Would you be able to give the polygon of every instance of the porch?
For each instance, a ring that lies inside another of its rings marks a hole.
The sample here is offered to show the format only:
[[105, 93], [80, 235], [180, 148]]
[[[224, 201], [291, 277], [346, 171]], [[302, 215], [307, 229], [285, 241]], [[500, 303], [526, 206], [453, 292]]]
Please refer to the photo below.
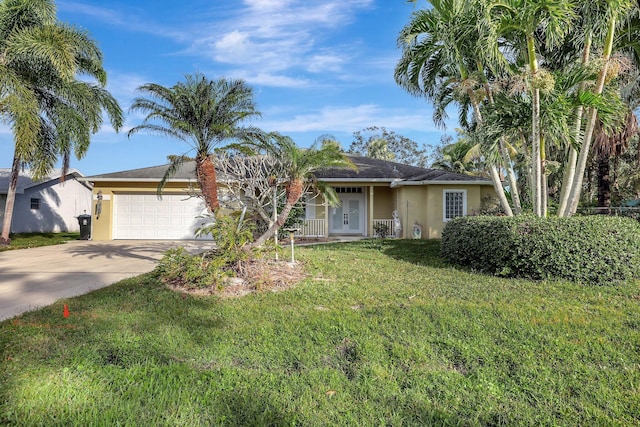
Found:
[[[300, 230], [294, 233], [295, 237], [306, 237], [313, 238], [328, 237], [330, 234], [326, 231], [328, 230], [327, 221], [324, 219], [306, 219], [294, 227]], [[386, 227], [388, 231], [386, 236], [395, 236], [395, 229], [394, 220], [390, 218], [391, 219], [373, 219], [372, 227], [372, 231], [368, 234], [374, 237], [379, 237], [375, 230], [377, 230], [379, 226]]]

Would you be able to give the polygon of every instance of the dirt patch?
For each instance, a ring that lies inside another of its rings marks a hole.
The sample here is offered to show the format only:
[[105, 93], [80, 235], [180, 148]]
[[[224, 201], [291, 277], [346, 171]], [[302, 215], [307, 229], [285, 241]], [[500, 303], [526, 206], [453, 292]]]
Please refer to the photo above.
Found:
[[216, 295], [222, 298], [237, 298], [254, 293], [268, 291], [275, 292], [288, 289], [307, 277], [303, 263], [299, 262], [293, 263], [282, 261], [266, 260], [262, 259], [244, 263], [242, 267], [237, 273], [237, 277], [230, 277], [221, 284], [195, 288], [191, 287], [187, 284], [173, 283], [166, 284], [173, 290], [192, 295]]

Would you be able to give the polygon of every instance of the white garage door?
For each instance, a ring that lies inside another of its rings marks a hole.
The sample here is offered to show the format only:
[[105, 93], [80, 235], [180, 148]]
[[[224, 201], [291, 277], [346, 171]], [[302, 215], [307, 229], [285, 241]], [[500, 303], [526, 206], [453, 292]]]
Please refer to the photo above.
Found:
[[114, 194], [114, 222], [113, 239], [155, 239], [186, 240], [195, 238], [195, 231], [207, 220], [196, 217], [206, 213], [204, 201], [197, 198], [189, 198], [184, 194], [163, 194], [160, 201], [155, 193], [153, 194]]

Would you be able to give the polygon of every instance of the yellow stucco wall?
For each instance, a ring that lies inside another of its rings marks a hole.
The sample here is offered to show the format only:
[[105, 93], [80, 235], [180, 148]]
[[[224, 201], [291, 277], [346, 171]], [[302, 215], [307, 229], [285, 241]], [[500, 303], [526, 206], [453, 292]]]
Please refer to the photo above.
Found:
[[395, 196], [396, 190], [389, 187], [376, 186], [378, 187], [374, 187], [374, 196], [373, 219], [391, 219], [393, 210], [395, 210]]
[[[363, 187], [367, 208], [365, 221], [367, 225], [367, 234], [371, 236], [373, 219], [390, 219], [394, 209], [398, 210], [402, 228], [402, 238], [412, 238], [412, 226], [417, 222], [422, 227], [422, 238], [440, 238], [444, 227], [443, 214], [443, 194], [444, 189], [457, 190], [466, 190], [467, 198], [467, 215], [471, 215], [479, 209], [483, 198], [495, 198], [495, 192], [491, 186], [469, 185], [434, 185], [389, 187], [389, 183], [360, 183], [347, 182], [330, 184], [335, 187]], [[113, 203], [114, 195], [120, 193], [156, 193], [157, 183], [152, 182], [144, 183], [95, 182], [93, 191], [92, 228], [92, 240], [111, 240], [113, 227]], [[189, 189], [189, 183], [168, 183], [163, 192], [167, 194], [183, 193]], [[96, 196], [99, 190], [103, 193], [101, 216], [96, 216]], [[323, 206], [316, 206], [314, 218], [325, 219], [326, 210]], [[318, 205], [323, 202], [320, 197], [314, 201]], [[371, 202], [371, 187], [373, 187], [373, 206]]]
[[[120, 193], [156, 193], [158, 184], [154, 182], [133, 183], [113, 182], [95, 182], [93, 191], [92, 212], [92, 231], [91, 238], [94, 240], [112, 240], [113, 222], [113, 205], [114, 195]], [[177, 183], [168, 183], [164, 189], [162, 194], [184, 194], [189, 188], [189, 183], [179, 182]], [[97, 197], [99, 191], [102, 191], [101, 214], [97, 216], [97, 211], [96, 206], [98, 202]]]
[[433, 239], [439, 239], [445, 224], [443, 203], [445, 190], [466, 190], [466, 215], [471, 215], [479, 210], [482, 197], [491, 196], [495, 197], [492, 187], [476, 185], [429, 185], [427, 186], [404, 186], [399, 188], [398, 195], [398, 206], [399, 216], [403, 230], [401, 235], [405, 238], [411, 238], [414, 224], [420, 224], [422, 231], [422, 238]]

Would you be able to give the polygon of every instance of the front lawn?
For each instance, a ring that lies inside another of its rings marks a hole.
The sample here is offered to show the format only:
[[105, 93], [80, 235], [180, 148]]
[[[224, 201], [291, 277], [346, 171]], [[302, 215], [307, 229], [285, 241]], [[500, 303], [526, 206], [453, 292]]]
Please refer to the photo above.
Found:
[[417, 241], [372, 240], [343, 244], [331, 244], [296, 249], [296, 257], [304, 261], [309, 278], [288, 291], [260, 293], [237, 299], [189, 296], [169, 290], [149, 274], [68, 301], [71, 317], [63, 318], [63, 302], [0, 324], [0, 425], [130, 425], [141, 426], [284, 425], [324, 426], [345, 425], [640, 425], [640, 288], [637, 282], [615, 287], [590, 287], [563, 282], [537, 282], [501, 279], [464, 272], [442, 265], [438, 242]]
[[6, 246], [0, 245], [0, 251], [16, 249], [22, 249], [43, 246], [47, 246], [61, 244], [73, 240], [78, 240], [80, 236], [79, 232], [73, 233], [62, 232], [60, 233], [23, 233], [10, 235], [11, 241], [10, 245]]

